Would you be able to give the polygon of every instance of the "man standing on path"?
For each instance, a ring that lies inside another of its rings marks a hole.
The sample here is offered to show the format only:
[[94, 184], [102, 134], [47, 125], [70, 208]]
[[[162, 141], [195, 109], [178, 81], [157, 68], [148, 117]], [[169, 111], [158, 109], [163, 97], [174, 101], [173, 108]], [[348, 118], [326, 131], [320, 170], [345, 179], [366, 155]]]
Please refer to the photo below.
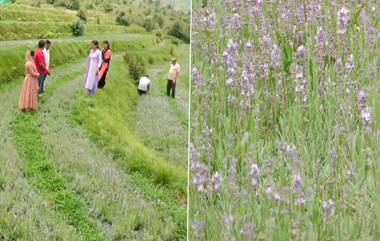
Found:
[[175, 97], [175, 91], [176, 83], [178, 79], [180, 71], [180, 66], [177, 62], [175, 58], [173, 58], [172, 61], [168, 74], [167, 79], [167, 95], [169, 96], [171, 95], [174, 99]]
[[50, 75], [50, 71], [47, 69], [46, 64], [45, 57], [43, 51], [44, 46], [45, 48], [45, 42], [44, 40], [40, 40], [38, 43], [38, 47], [35, 52], [34, 59], [34, 60], [38, 73], [40, 73], [39, 77], [38, 78], [38, 93], [41, 94], [44, 92], [44, 82], [46, 78], [47, 75]]

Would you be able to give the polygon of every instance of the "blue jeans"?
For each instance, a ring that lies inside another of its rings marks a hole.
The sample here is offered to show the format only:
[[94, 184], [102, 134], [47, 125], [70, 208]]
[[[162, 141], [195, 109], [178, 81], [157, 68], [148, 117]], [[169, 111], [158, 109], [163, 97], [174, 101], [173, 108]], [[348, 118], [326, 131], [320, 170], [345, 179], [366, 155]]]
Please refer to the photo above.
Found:
[[44, 82], [47, 76], [47, 74], [40, 74], [38, 77], [38, 92], [39, 94], [44, 92]]

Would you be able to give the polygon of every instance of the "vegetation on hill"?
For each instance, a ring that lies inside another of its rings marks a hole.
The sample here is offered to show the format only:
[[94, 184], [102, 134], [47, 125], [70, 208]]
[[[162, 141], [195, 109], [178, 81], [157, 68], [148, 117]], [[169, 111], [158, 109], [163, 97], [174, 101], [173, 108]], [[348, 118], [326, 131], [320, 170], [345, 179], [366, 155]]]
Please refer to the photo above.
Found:
[[[82, 34], [111, 33], [149, 32], [170, 34], [185, 41], [189, 41], [190, 29], [190, 18], [188, 10], [182, 8], [176, 9], [170, 5], [162, 6], [159, 1], [109, 1], [101, 0], [97, 1], [59, 0], [16, 0], [15, 4], [11, 4], [4, 6], [0, 9], [0, 31], [5, 34], [0, 35], [0, 40], [61, 37], [73, 35], [78, 36]], [[78, 26], [83, 25], [79, 31], [71, 31], [70, 27], [74, 22]], [[173, 34], [173, 29], [176, 29], [180, 34]], [[83, 23], [77, 22], [79, 18]]]

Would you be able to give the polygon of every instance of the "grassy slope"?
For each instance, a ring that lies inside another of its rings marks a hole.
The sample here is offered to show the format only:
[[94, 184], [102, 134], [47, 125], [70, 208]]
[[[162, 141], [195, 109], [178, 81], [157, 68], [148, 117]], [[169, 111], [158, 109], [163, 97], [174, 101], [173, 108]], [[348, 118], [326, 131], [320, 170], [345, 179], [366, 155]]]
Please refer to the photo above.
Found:
[[[186, 214], [183, 205], [185, 200], [184, 196], [186, 188], [186, 173], [182, 164], [177, 162], [174, 166], [168, 164], [167, 160], [164, 159], [165, 155], [147, 148], [141, 141], [132, 128], [135, 118], [133, 115], [135, 106], [138, 102], [136, 88], [125, 72], [126, 66], [121, 63], [116, 64], [112, 63], [112, 69], [107, 82], [107, 86], [104, 90], [98, 91], [96, 98], [91, 99], [79, 98], [74, 109], [74, 117], [82, 126], [88, 130], [90, 135], [100, 149], [104, 150], [111, 155], [120, 168], [127, 173], [135, 173], [133, 180], [136, 184], [141, 186], [144, 182], [142, 178], [148, 178], [146, 181], [165, 186], [164, 188], [152, 188], [148, 186], [142, 187], [142, 191], [147, 197], [161, 200], [167, 210], [169, 215], [177, 222], [178, 232], [182, 237], [185, 237], [186, 231], [185, 219]], [[156, 45], [152, 48], [142, 53], [148, 56], [155, 51]], [[167, 52], [158, 53], [164, 57], [155, 57], [159, 59], [167, 59]], [[149, 69], [156, 68], [155, 65], [146, 67]], [[160, 61], [157, 66], [163, 66]], [[141, 50], [136, 52], [142, 54]], [[163, 115], [166, 113], [159, 113]]]
[[[86, 120], [85, 124], [94, 138], [107, 148], [117, 159], [125, 160], [124, 166], [131, 170], [138, 171], [151, 178], [155, 183], [169, 186], [171, 191], [179, 195], [185, 195], [186, 191], [186, 172], [184, 167], [180, 165], [173, 166], [168, 164], [161, 155], [151, 150], [142, 143], [129, 125], [133, 125], [134, 117], [134, 107], [137, 102], [137, 93], [134, 85], [132, 81], [126, 81], [122, 77], [111, 82], [111, 86], [98, 94], [97, 98], [93, 99], [91, 104], [97, 108], [84, 108], [89, 104], [84, 100], [78, 102], [77, 115]], [[120, 96], [120, 98], [114, 99], [112, 103], [108, 101], [112, 96]], [[149, 52], [145, 52], [146, 57], [155, 52], [153, 50]], [[164, 52], [160, 55], [167, 56], [169, 52]], [[135, 53], [141, 54], [140, 50]], [[102, 119], [102, 122], [97, 121]]]
[[[64, 163], [68, 163], [69, 157], [68, 157], [60, 162], [59, 160], [66, 157], [63, 154], [57, 155], [57, 153], [62, 153], [62, 150], [57, 152], [56, 146], [55, 146], [51, 136], [46, 139], [45, 136], [49, 136], [49, 133], [55, 133], [57, 140], [61, 143], [60, 139], [62, 135], [55, 131], [49, 131], [49, 126], [53, 125], [57, 117], [57, 115], [50, 116], [45, 114], [50, 113], [50, 109], [46, 109], [44, 114], [39, 115], [41, 119], [41, 123], [38, 126], [44, 125], [46, 118], [53, 118], [43, 133], [42, 137], [38, 137], [38, 133], [31, 131], [23, 131], [26, 124], [30, 124], [27, 126], [33, 127], [34, 119], [26, 118], [17, 119], [13, 129], [14, 134], [16, 139], [16, 143], [19, 151], [28, 158], [32, 158], [36, 154], [35, 150], [40, 150], [36, 153], [44, 154], [42, 156], [47, 155], [43, 153], [45, 149], [44, 144], [38, 142], [33, 144], [37, 145], [34, 149], [32, 145], [29, 149], [24, 147], [20, 141], [26, 141], [34, 138], [38, 139], [41, 138], [45, 139], [45, 143], [50, 143], [51, 147], [47, 148], [50, 158], [57, 164], [59, 175], [63, 175], [65, 182], [70, 188], [70, 190], [79, 188], [81, 191], [78, 190], [74, 192], [84, 197], [84, 201], [88, 197], [87, 201], [85, 201], [86, 205], [93, 205], [95, 204], [94, 210], [100, 210], [100, 214], [91, 213], [91, 216], [100, 218], [100, 222], [107, 226], [105, 223], [113, 224], [111, 233], [112, 237], [128, 237], [128, 239], [136, 238], [135, 234], [126, 234], [125, 230], [137, 228], [141, 234], [145, 239], [149, 237], [177, 237], [177, 239], [183, 238], [185, 235], [185, 210], [177, 205], [177, 201], [167, 196], [166, 191], [150, 186], [145, 178], [136, 174], [129, 177], [124, 176], [124, 179], [136, 184], [137, 190], [141, 192], [144, 197], [160, 206], [152, 209], [150, 215], [143, 215], [141, 212], [141, 208], [131, 209], [126, 209], [123, 211], [129, 210], [127, 215], [123, 215], [119, 212], [124, 208], [122, 207], [117, 208], [117, 202], [109, 206], [107, 200], [101, 201], [105, 197], [112, 196], [112, 194], [115, 190], [115, 184], [106, 186], [104, 191], [98, 184], [93, 187], [97, 187], [97, 192], [104, 192], [108, 189], [109, 194], [104, 196], [100, 199], [91, 196], [93, 192], [89, 191], [94, 183], [89, 184], [90, 180], [89, 176], [85, 178], [88, 182], [83, 183], [80, 185], [69, 182], [67, 184], [67, 180], [75, 180], [78, 176], [71, 177], [66, 175], [75, 175], [74, 168], [80, 168], [80, 165], [86, 165], [82, 162], [78, 164], [76, 161], [72, 162], [76, 165]], [[114, 66], [115, 70], [118, 75], [114, 76], [124, 76], [127, 74], [122, 72], [125, 70], [124, 64], [119, 61], [115, 60]], [[160, 227], [160, 222], [155, 221], [153, 217], [162, 212], [166, 218], [166, 223], [165, 228]], [[63, 94], [63, 100], [61, 101], [57, 98], [56, 103], [62, 103], [68, 98], [69, 94]], [[171, 221], [167, 218], [171, 216], [177, 224], [176, 226], [168, 225]], [[32, 182], [33, 178], [33, 174], [31, 178], [31, 183], [38, 186], [43, 184], [43, 182]], [[104, 171], [110, 168], [104, 165], [103, 169], [98, 170], [104, 174]], [[99, 164], [104, 164], [104, 158], [99, 158]], [[42, 160], [45, 160], [45, 164], [49, 166], [47, 157], [42, 158]], [[92, 175], [94, 180], [101, 180], [101, 177], [97, 177]], [[63, 211], [67, 211], [64, 201], [62, 207]], [[106, 226], [102, 232], [110, 232]], [[131, 203], [141, 203], [141, 201], [131, 201]], [[99, 200], [93, 204], [90, 204], [93, 200]], [[136, 218], [133, 218], [133, 212], [136, 212]], [[143, 209], [147, 212], [148, 210], [146, 205]], [[54, 168], [51, 167], [47, 170], [52, 170], [54, 173]], [[79, 203], [74, 201], [73, 205], [75, 206]], [[66, 91], [70, 91], [72, 88], [68, 87]], [[123, 191], [118, 190], [118, 194], [120, 192], [122, 196]], [[58, 124], [60, 130], [63, 126], [57, 123]], [[50, 108], [58, 109], [54, 105]], [[70, 151], [69, 143], [67, 143], [67, 147]], [[100, 206], [96, 208], [97, 205], [103, 205], [103, 208]], [[133, 196], [135, 197], [139, 197], [135, 193]], [[113, 170], [117, 172], [116, 166]], [[56, 193], [49, 193], [52, 195], [56, 195]], [[67, 131], [62, 130], [66, 135]], [[34, 132], [37, 136], [32, 136]], [[78, 138], [76, 133], [74, 138]], [[175, 232], [178, 236], [173, 236]], [[54, 88], [54, 83], [53, 86], [47, 88]], [[112, 157], [109, 161], [113, 162]], [[103, 181], [102, 183], [107, 183], [107, 181]], [[87, 215], [78, 215], [82, 217]], [[122, 199], [125, 201], [126, 196]], [[31, 151], [31, 147], [35, 151]], [[71, 199], [66, 199], [64, 200], [68, 201]], [[78, 218], [78, 216], [74, 216], [74, 218]], [[135, 91], [134, 86], [132, 91]], [[112, 174], [114, 179], [115, 174]], [[65, 80], [61, 80], [57, 82], [64, 81]], [[151, 230], [156, 230], [156, 234], [154, 231]], [[63, 163], [60, 165], [57, 163]], [[72, 153], [71, 151], [67, 153]], [[43, 194], [43, 189], [41, 190]], [[87, 192], [86, 189], [89, 189]], [[158, 200], [162, 201], [157, 202]], [[39, 180], [43, 181], [43, 179]], [[63, 190], [65, 190], [62, 186]]]

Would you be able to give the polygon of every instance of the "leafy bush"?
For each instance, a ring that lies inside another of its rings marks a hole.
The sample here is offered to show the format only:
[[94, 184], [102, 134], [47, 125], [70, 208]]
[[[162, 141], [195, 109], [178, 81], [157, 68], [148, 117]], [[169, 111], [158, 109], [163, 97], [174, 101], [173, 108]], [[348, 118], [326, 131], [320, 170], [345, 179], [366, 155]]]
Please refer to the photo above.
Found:
[[55, 0], [47, 0], [46, 2], [49, 4], [54, 4], [55, 2]]
[[121, 25], [128, 26], [130, 26], [130, 24], [128, 20], [124, 11], [121, 11], [116, 18], [116, 22]]
[[66, 6], [65, 4], [66, 8], [67, 8], [71, 10], [79, 10], [80, 8], [80, 1], [78, 0], [69, 0], [66, 2]]
[[147, 32], [151, 32], [154, 28], [154, 24], [152, 20], [153, 19], [145, 19], [143, 23], [143, 27]]
[[75, 21], [70, 25], [71, 31], [74, 37], [75, 36], [82, 36], [84, 34], [85, 28], [82, 20], [78, 19]]
[[179, 41], [176, 39], [172, 39], [171, 43], [178, 46], [179, 45]]
[[133, 54], [127, 54], [129, 53], [125, 54], [124, 59], [127, 63], [128, 65], [129, 73], [133, 78], [133, 79], [137, 81], [145, 72], [145, 64], [143, 60], [140, 56]]
[[86, 23], [87, 22], [87, 18], [86, 13], [84, 10], [81, 9], [77, 11], [77, 15], [76, 16], [84, 22]]
[[168, 34], [184, 41], [188, 43], [190, 40], [189, 36], [186, 35], [188, 34], [185, 34], [181, 26], [178, 22], [176, 22], [169, 31]]
[[103, 5], [104, 10], [106, 13], [114, 11], [113, 10], [113, 6], [109, 3], [108, 2]]
[[163, 17], [160, 15], [155, 15], [153, 19], [154, 22], [157, 23], [160, 28], [162, 28], [164, 24], [164, 22], [165, 22]]

